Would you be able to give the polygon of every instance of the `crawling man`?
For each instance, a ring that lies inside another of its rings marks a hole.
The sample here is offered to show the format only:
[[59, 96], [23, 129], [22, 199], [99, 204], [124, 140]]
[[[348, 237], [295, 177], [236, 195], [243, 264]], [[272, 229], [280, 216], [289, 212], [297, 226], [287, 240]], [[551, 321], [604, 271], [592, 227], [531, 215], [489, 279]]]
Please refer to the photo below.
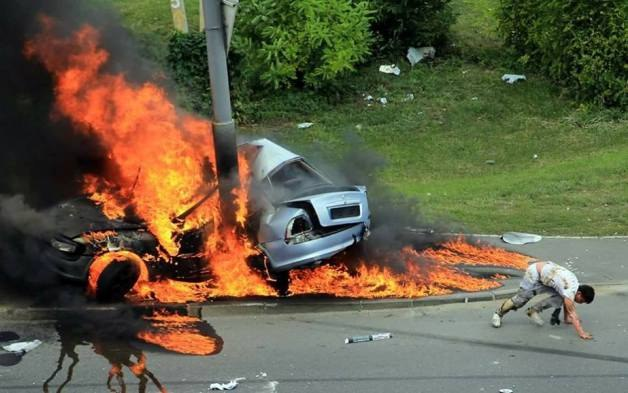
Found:
[[549, 292], [550, 296], [531, 307], [527, 311], [527, 315], [537, 326], [542, 326], [544, 322], [540, 315], [543, 310], [553, 307], [555, 310], [553, 314], [552, 323], [560, 323], [558, 316], [562, 306], [565, 312], [564, 318], [565, 323], [573, 325], [580, 338], [585, 339], [591, 339], [592, 335], [583, 329], [575, 308], [575, 303], [591, 303], [594, 299], [595, 293], [593, 288], [588, 285], [580, 285], [574, 273], [565, 268], [550, 261], [539, 261], [529, 266], [521, 282], [517, 294], [503, 303], [492, 316], [492, 326], [498, 329], [501, 325], [503, 316], [509, 311], [519, 309], [535, 296]]

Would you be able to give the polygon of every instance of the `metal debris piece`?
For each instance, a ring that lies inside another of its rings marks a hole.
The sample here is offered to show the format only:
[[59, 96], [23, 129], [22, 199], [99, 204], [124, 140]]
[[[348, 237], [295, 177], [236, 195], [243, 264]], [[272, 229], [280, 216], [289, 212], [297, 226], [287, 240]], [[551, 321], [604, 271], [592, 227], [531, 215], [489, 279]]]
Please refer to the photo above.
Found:
[[511, 232], [507, 232], [502, 235], [501, 238], [504, 242], [515, 245], [521, 245], [529, 243], [534, 243], [538, 242], [542, 240], [542, 236], [534, 234], [527, 233]]
[[357, 343], [362, 342], [376, 341], [381, 340], [393, 338], [391, 333], [376, 333], [376, 334], [360, 336], [355, 336], [349, 337], [345, 339], [345, 344]]
[[230, 381], [230, 382], [225, 384], [221, 383], [212, 383], [209, 388], [211, 390], [218, 390], [222, 391], [227, 390], [231, 390], [235, 389], [238, 385], [238, 382], [246, 379], [241, 377]]
[[31, 351], [43, 343], [38, 339], [31, 341], [12, 343], [12, 344], [1, 346], [6, 351], [14, 353], [19, 353], [24, 354]]
[[419, 48], [409, 47], [406, 56], [411, 65], [413, 66], [424, 59], [434, 59], [436, 51], [434, 47], [421, 47]]
[[389, 74], [393, 74], [397, 76], [399, 76], [401, 72], [401, 70], [394, 64], [390, 64], [392, 65], [380, 65], [379, 70], [380, 72]]
[[304, 129], [312, 127], [314, 123], [310, 122], [302, 122], [304, 123], [300, 123], [296, 126], [300, 129]]
[[511, 74], [504, 74], [501, 79], [507, 83], [512, 84], [513, 84], [518, 81], [523, 81], [527, 80], [525, 75]]

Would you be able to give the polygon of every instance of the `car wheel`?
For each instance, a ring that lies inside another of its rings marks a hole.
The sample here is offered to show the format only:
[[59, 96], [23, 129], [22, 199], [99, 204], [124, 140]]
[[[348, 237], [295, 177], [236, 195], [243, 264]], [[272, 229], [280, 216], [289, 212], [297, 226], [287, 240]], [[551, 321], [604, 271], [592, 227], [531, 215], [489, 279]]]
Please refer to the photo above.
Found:
[[140, 278], [141, 272], [142, 261], [136, 254], [126, 251], [121, 251], [102, 255], [95, 259], [90, 268], [87, 292], [90, 296], [101, 302], [110, 302], [122, 300]]

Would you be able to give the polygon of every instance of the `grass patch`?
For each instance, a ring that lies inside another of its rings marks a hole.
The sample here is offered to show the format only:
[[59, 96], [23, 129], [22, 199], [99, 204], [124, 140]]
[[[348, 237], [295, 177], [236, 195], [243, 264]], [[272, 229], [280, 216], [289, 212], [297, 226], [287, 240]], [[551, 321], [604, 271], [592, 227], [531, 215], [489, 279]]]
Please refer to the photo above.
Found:
[[[453, 28], [455, 46], [452, 55], [410, 68], [402, 57], [387, 60], [401, 65], [402, 74], [398, 77], [377, 72], [379, 63], [364, 67], [356, 76], [346, 79], [349, 94], [328, 97], [300, 91], [287, 91], [249, 103], [257, 114], [259, 122], [240, 127], [241, 132], [278, 139], [302, 153], [339, 162], [354, 150], [345, 135], [357, 134], [371, 154], [386, 158], [387, 166], [378, 173], [380, 184], [419, 200], [421, 209], [428, 217], [461, 222], [470, 231], [496, 233], [512, 230], [565, 235], [603, 235], [628, 234], [628, 120], [625, 113], [581, 105], [565, 97], [545, 79], [536, 75], [528, 75], [528, 82], [507, 85], [499, 79], [504, 72], [517, 72], [495, 33], [497, 24], [494, 15], [498, 0], [453, 0], [459, 16]], [[172, 25], [168, 2], [144, 0], [109, 0], [119, 9], [124, 21], [145, 46], [149, 55], [158, 60], [163, 59], [167, 37]], [[196, 28], [198, 19], [198, 1], [186, 0], [191, 28]], [[316, 124], [307, 130], [298, 130], [295, 124], [310, 120]], [[389, 101], [385, 106], [376, 101], [384, 97]], [[350, 157], [358, 162], [370, 157]], [[367, 95], [374, 96], [374, 101], [365, 101]]]

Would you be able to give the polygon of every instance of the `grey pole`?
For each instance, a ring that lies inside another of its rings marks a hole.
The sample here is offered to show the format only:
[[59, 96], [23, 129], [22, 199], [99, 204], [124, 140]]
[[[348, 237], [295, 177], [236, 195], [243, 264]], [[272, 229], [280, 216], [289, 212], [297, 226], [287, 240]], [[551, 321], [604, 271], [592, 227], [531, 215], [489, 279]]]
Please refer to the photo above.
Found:
[[233, 197], [230, 191], [239, 184], [236, 136], [232, 114], [227, 66], [227, 47], [222, 13], [221, 0], [203, 0], [203, 10], [207, 47], [207, 51], [212, 100], [214, 144], [219, 185], [219, 190], [223, 206], [223, 218], [226, 224], [235, 224], [235, 209]]

